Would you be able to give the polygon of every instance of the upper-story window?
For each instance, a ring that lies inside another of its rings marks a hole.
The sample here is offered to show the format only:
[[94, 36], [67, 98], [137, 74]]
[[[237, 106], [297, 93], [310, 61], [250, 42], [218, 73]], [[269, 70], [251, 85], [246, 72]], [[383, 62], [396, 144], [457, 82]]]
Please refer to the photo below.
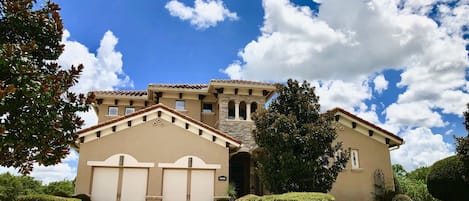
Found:
[[112, 106], [108, 107], [108, 116], [118, 116], [118, 107], [116, 106]]
[[352, 149], [350, 153], [351, 155], [351, 159], [352, 169], [359, 169], [360, 167], [359, 163], [359, 159], [358, 150], [356, 149]]
[[207, 113], [213, 112], [213, 104], [211, 103], [203, 103], [203, 105], [202, 112]]
[[239, 118], [242, 120], [246, 120], [247, 116], [246, 109], [246, 104], [243, 100], [241, 103], [240, 101], [239, 108]]
[[257, 111], [257, 108], [258, 106], [256, 102], [252, 102], [250, 106], [250, 110], [252, 114], [253, 113]]
[[183, 100], [176, 100], [175, 105], [175, 109], [178, 110], [185, 110], [185, 101]]
[[235, 119], [235, 104], [233, 100], [230, 100], [228, 104], [228, 119]]
[[125, 110], [125, 115], [130, 114], [134, 112], [135, 112], [135, 108], [133, 107], [126, 107]]

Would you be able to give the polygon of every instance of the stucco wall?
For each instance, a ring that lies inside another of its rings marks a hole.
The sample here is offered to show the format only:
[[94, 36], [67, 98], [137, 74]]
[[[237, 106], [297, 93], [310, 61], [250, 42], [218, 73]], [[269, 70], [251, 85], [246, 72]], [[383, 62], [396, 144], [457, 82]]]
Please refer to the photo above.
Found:
[[338, 137], [337, 141], [343, 141], [343, 148], [347, 149], [350, 148], [359, 150], [359, 161], [360, 169], [351, 169], [351, 160], [348, 161], [346, 168], [339, 175], [330, 194], [334, 195], [337, 201], [372, 201], [375, 188], [374, 183], [374, 174], [376, 169], [381, 169], [384, 174], [385, 182], [387, 187], [393, 188], [393, 178], [389, 151], [387, 145], [373, 139], [366, 135], [356, 132], [353, 128], [345, 127], [341, 127], [343, 128], [338, 130]]
[[[75, 193], [81, 193], [90, 194], [91, 188], [92, 167], [86, 165], [87, 161], [103, 161], [114, 154], [123, 153], [131, 155], [140, 162], [149, 163], [155, 163], [155, 167], [149, 169], [149, 177], [147, 190], [149, 196], [162, 196], [162, 179], [163, 169], [158, 167], [158, 163], [173, 163], [178, 159], [184, 156], [191, 155], [199, 157], [207, 164], [217, 164], [221, 165], [221, 169], [215, 170], [215, 179], [219, 176], [228, 176], [228, 172], [229, 151], [228, 149], [187, 131], [182, 128], [177, 127], [168, 122], [164, 121], [162, 125], [156, 125], [151, 121], [126, 129], [100, 139], [88, 142], [80, 145], [80, 156], [78, 166], [78, 173]], [[222, 196], [226, 195], [228, 181], [219, 181], [215, 180], [215, 196]]]

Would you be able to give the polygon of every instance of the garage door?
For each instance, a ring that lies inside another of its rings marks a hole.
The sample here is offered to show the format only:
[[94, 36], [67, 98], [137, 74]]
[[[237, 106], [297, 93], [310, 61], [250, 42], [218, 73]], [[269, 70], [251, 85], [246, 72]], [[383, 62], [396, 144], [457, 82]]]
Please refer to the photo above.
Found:
[[94, 168], [93, 174], [92, 193], [91, 200], [96, 201], [114, 201], [116, 200], [118, 181], [119, 169], [117, 168]]
[[214, 189], [214, 171], [208, 170], [192, 170], [191, 173], [191, 200], [194, 201], [213, 201]]
[[147, 173], [148, 173], [147, 169], [128, 168], [124, 168], [123, 171], [122, 182], [121, 201], [145, 201], [147, 185]]
[[[92, 191], [91, 200], [96, 201], [116, 201], [120, 190], [120, 201], [145, 201], [147, 185], [147, 176], [148, 172], [147, 169], [139, 168], [106, 168], [96, 167], [94, 169], [93, 176]], [[122, 179], [123, 180], [119, 181], [119, 171], [122, 171]], [[121, 184], [121, 189], [118, 188], [120, 182]]]
[[[214, 170], [198, 170], [176, 169], [165, 169], [163, 179], [163, 201], [213, 201], [214, 195]], [[187, 183], [190, 182], [189, 190]], [[188, 178], [188, 174], [192, 175]], [[190, 192], [188, 196], [188, 192]]]

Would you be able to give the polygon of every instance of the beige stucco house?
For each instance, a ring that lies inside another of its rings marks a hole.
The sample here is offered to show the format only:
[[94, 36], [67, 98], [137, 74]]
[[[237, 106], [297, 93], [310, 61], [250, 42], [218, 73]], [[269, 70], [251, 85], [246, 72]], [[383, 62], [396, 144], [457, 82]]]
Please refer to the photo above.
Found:
[[[250, 115], [264, 105], [275, 93], [275, 86], [269, 83], [238, 80], [211, 80], [209, 84], [150, 84], [147, 90], [117, 91], [95, 91], [96, 101], [93, 105], [99, 120], [99, 124], [79, 131], [79, 159], [75, 193], [90, 195], [93, 201], [136, 201], [153, 200], [176, 201], [207, 201], [226, 197], [229, 182], [235, 183], [239, 195], [251, 193], [260, 194], [264, 192], [260, 180], [254, 173], [251, 153], [257, 148], [250, 132], [255, 127]], [[344, 110], [338, 108], [331, 111], [335, 116], [339, 141], [343, 141], [344, 147], [350, 150], [351, 158], [346, 168], [339, 176], [331, 192], [339, 201], [363, 201], [372, 200], [376, 184], [392, 188], [392, 172], [389, 152], [403, 144], [403, 139]]]

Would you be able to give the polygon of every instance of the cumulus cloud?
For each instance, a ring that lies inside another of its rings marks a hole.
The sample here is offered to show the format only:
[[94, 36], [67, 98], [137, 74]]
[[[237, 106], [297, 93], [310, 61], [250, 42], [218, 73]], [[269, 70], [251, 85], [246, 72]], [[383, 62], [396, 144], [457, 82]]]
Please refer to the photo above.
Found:
[[[323, 109], [342, 107], [374, 123], [401, 135], [411, 141], [402, 147], [399, 155], [409, 168], [424, 163], [424, 151], [415, 163], [411, 165], [413, 153], [418, 153], [419, 148], [413, 149], [416, 137], [424, 136], [433, 141], [428, 145], [442, 145], [443, 148], [427, 161], [429, 163], [446, 156], [449, 152], [440, 135], [433, 134], [429, 129], [449, 125], [442, 119], [445, 114], [461, 115], [469, 101], [467, 74], [469, 63], [466, 47], [469, 41], [462, 36], [469, 34], [469, 1], [465, 0], [451, 3], [446, 0], [367, 1], [355, 0], [346, 1], [336, 0], [320, 1], [321, 5], [317, 14], [307, 6], [296, 5], [288, 0], [263, 0], [264, 16], [264, 23], [260, 30], [261, 34], [238, 52], [239, 60], [228, 66], [223, 72], [233, 78], [240, 79], [267, 80], [283, 81], [289, 78], [310, 80], [316, 88], [316, 92], [320, 95]], [[390, 83], [383, 75], [375, 75], [389, 69], [396, 69], [402, 72], [396, 87], [401, 89], [396, 102], [383, 106], [385, 121], [380, 123], [375, 105], [366, 105], [367, 100], [371, 100], [374, 94], [385, 94]]]
[[374, 86], [375, 92], [376, 90], [379, 94], [381, 93], [385, 90], [386, 90], [388, 86], [388, 82], [383, 75], [379, 75], [375, 77], [373, 81], [374, 85]]
[[397, 163], [403, 165], [406, 170], [411, 171], [419, 167], [432, 165], [436, 161], [446, 157], [455, 154], [450, 150], [454, 150], [451, 144], [444, 142], [443, 136], [439, 134], [435, 134], [428, 128], [421, 127], [415, 129], [407, 130], [401, 135], [404, 139], [406, 144], [402, 146], [398, 149], [391, 152], [393, 163]]
[[237, 20], [238, 18], [237, 14], [227, 9], [224, 4], [221, 0], [195, 0], [194, 7], [190, 7], [185, 5], [177, 0], [171, 0], [164, 6], [170, 13], [170, 15], [177, 17], [184, 21], [190, 21], [191, 25], [195, 26], [198, 29], [205, 29], [216, 26], [220, 22], [224, 21], [225, 19], [232, 20]]

